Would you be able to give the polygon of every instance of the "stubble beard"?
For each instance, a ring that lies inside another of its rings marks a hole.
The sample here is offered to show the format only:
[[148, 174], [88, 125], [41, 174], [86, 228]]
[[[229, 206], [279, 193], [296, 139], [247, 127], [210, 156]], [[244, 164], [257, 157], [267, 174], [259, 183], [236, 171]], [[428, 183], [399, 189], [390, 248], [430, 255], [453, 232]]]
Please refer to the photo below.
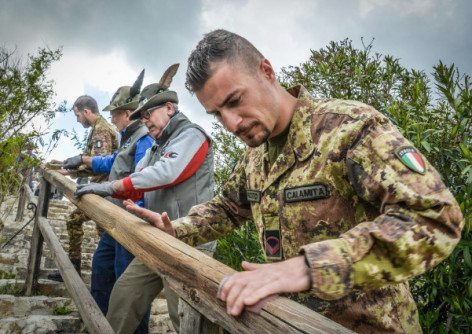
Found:
[[[263, 124], [257, 121], [252, 121], [249, 125], [244, 127], [237, 130], [234, 134], [246, 143], [250, 147], [256, 147], [262, 144], [267, 141], [270, 135], [269, 129]], [[253, 135], [249, 135], [250, 132], [257, 127], [261, 129]]]

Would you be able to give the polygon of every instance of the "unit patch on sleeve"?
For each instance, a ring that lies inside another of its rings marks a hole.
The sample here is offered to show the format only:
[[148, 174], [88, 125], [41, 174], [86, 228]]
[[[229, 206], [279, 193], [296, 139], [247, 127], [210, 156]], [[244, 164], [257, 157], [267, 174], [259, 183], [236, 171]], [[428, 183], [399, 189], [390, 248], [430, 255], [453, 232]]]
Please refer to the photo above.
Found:
[[408, 146], [410, 147], [403, 147], [398, 149], [395, 153], [400, 160], [410, 169], [417, 173], [424, 174], [425, 170], [425, 165], [423, 160], [421, 156], [418, 152], [414, 147]]
[[313, 200], [322, 199], [330, 197], [330, 190], [328, 185], [323, 183], [314, 183], [316, 184], [304, 186], [284, 189], [284, 199], [286, 203], [305, 201]]

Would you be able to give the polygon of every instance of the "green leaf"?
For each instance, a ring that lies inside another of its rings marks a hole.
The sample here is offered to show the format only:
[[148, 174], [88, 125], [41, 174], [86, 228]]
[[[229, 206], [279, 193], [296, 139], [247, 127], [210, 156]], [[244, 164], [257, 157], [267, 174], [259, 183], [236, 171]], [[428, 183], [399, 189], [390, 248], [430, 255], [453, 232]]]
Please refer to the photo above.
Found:
[[469, 247], [467, 245], [463, 250], [464, 257], [464, 261], [466, 265], [470, 268], [472, 268], [472, 261]]
[[471, 159], [471, 154], [469, 149], [465, 144], [461, 143], [459, 143], [459, 146], [462, 153], [464, 157], [468, 158], [466, 159]]
[[421, 140], [421, 144], [422, 146], [428, 153], [431, 152], [432, 149], [430, 145], [427, 141], [423, 140], [422, 142]]

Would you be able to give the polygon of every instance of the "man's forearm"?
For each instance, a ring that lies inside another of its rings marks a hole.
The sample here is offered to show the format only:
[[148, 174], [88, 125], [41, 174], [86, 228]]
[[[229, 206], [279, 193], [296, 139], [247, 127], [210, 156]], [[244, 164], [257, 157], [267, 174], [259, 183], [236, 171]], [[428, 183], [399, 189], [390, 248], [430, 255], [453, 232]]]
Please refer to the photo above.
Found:
[[82, 155], [82, 160], [83, 164], [84, 164], [91, 168], [92, 166], [92, 157], [84, 155]]

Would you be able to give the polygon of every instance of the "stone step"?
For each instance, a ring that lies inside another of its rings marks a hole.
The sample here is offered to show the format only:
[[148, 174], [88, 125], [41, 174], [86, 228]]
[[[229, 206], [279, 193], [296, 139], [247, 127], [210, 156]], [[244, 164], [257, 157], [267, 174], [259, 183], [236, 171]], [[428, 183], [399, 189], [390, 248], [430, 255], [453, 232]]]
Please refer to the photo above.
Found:
[[0, 313], [4, 317], [24, 317], [32, 315], [72, 315], [78, 317], [79, 315], [77, 309], [73, 303], [69, 298], [59, 297], [34, 296], [30, 297], [7, 295], [0, 295]]
[[[46, 279], [38, 279], [38, 295], [41, 295], [55, 297], [69, 297], [67, 290], [65, 286], [62, 282], [58, 282]], [[16, 279], [0, 279], [0, 293], [2, 294], [21, 295], [24, 288], [24, 280]]]
[[173, 326], [170, 318], [168, 314], [161, 314], [157, 315], [151, 315], [149, 322], [149, 332], [150, 334], [171, 333], [176, 333]]
[[60, 316], [42, 315], [30, 315], [32, 316], [20, 317], [9, 317], [0, 319], [0, 333], [8, 334], [27, 333], [43, 334], [58, 333], [86, 333], [85, 328], [81, 319], [75, 316], [64, 315]]
[[0, 253], [0, 264], [11, 265], [13, 265], [18, 262], [18, 258], [17, 254], [4, 253]]
[[167, 314], [168, 313], [167, 304], [165, 297], [163, 298], [160, 294], [153, 302], [151, 306], [151, 315]]
[[[19, 280], [24, 280], [26, 277], [27, 268], [23, 267], [12, 266], [8, 266], [2, 265], [0, 268], [0, 278], [11, 278]], [[58, 272], [55, 266], [54, 268], [40, 268], [39, 279], [47, 279], [49, 275]], [[89, 285], [91, 276], [91, 271], [85, 269], [81, 271], [81, 275], [82, 279], [85, 283]]]

